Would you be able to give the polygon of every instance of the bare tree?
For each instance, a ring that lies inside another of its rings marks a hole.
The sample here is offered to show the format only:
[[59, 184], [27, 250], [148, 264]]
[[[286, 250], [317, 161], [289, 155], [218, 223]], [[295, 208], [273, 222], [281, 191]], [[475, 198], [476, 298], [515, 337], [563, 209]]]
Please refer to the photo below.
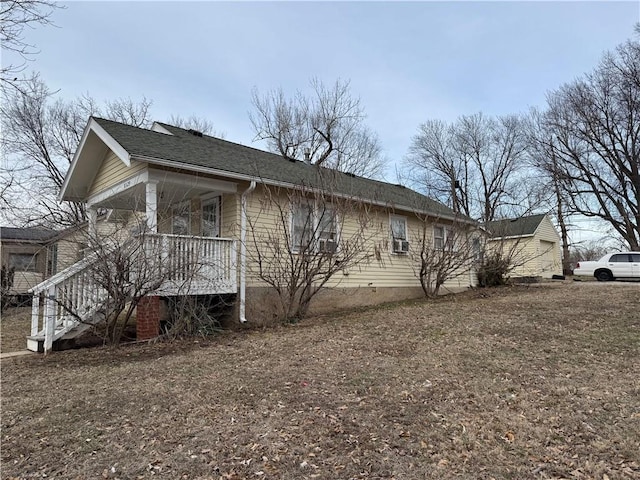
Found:
[[489, 118], [480, 113], [473, 115], [463, 116], [450, 125], [433, 119], [420, 126], [418, 134], [413, 137], [409, 152], [404, 161], [406, 177], [414, 179], [416, 186], [442, 202], [451, 206], [455, 211], [479, 220], [488, 221], [508, 215], [521, 214], [522, 199], [528, 196], [524, 186], [528, 183], [522, 181], [526, 174], [525, 161], [526, 142], [521, 118], [514, 116]]
[[55, 1], [45, 0], [1, 0], [0, 5], [0, 41], [3, 50], [17, 54], [23, 62], [19, 64], [12, 63], [8, 64], [4, 63], [0, 70], [0, 81], [3, 87], [10, 86], [20, 88], [20, 80], [16, 75], [24, 70], [26, 62], [32, 59], [38, 52], [35, 46], [27, 42], [24, 35], [25, 28], [33, 28], [37, 25], [51, 25], [50, 17], [56, 8], [64, 8]]
[[[73, 225], [85, 220], [85, 209], [84, 204], [69, 202], [62, 205], [57, 202], [56, 198], [80, 141], [89, 116], [94, 115], [112, 118], [137, 126], [146, 126], [150, 124], [149, 111], [152, 102], [144, 98], [138, 103], [126, 98], [109, 102], [102, 107], [88, 95], [83, 95], [71, 101], [54, 100], [55, 93], [50, 90], [37, 73], [24, 80], [21, 90], [4, 91], [0, 113], [3, 130], [2, 144], [7, 157], [8, 170], [14, 172], [11, 177], [12, 187], [2, 194], [12, 195], [13, 203], [24, 207], [13, 212], [13, 223], [25, 224], [44, 223], [59, 225]], [[31, 194], [37, 190], [37, 197]]]
[[594, 71], [571, 83], [566, 84], [548, 95], [548, 108], [544, 118], [547, 129], [552, 135], [546, 140], [546, 146], [554, 153], [553, 159], [562, 190], [571, 203], [571, 209], [579, 214], [605, 222], [623, 239], [632, 250], [640, 250], [640, 41], [629, 41], [617, 48], [615, 52], [606, 54]]
[[[543, 258], [554, 250], [551, 244], [543, 250], [531, 246], [530, 239], [521, 236], [512, 226], [513, 219], [503, 219], [485, 225], [488, 237], [481, 240], [477, 263], [478, 281], [479, 285], [486, 287], [504, 285], [513, 277], [530, 280], [538, 276], [538, 271], [529, 271], [529, 265], [536, 260]], [[540, 269], [544, 270], [545, 265], [539, 265]], [[538, 270], [538, 265], [534, 265], [534, 269]], [[545, 267], [554, 267], [553, 263]]]
[[438, 295], [445, 282], [459, 275], [468, 274], [473, 269], [475, 261], [479, 259], [483, 242], [480, 234], [467, 223], [463, 223], [458, 221], [441, 223], [436, 219], [425, 216], [419, 216], [421, 228], [412, 240], [409, 254], [415, 274], [419, 280], [425, 296], [433, 297]]
[[[278, 317], [284, 321], [296, 321], [305, 317], [313, 298], [341, 273], [348, 274], [351, 269], [357, 268], [371, 259], [374, 254], [368, 245], [380, 231], [381, 226], [376, 226], [368, 206], [360, 202], [337, 195], [326, 189], [322, 192], [301, 186], [298, 191], [264, 186], [264, 195], [258, 215], [248, 218], [250, 246], [248, 256], [256, 277], [275, 290], [280, 308]], [[274, 227], [265, 229], [263, 223], [266, 216]]]
[[179, 115], [171, 115], [168, 123], [177, 127], [185, 129], [192, 129], [207, 135], [214, 136], [220, 138], [224, 138], [224, 133], [216, 131], [214, 124], [208, 119], [192, 115], [186, 118]]
[[298, 91], [293, 98], [287, 98], [281, 88], [262, 96], [254, 89], [252, 101], [255, 110], [249, 116], [258, 140], [265, 140], [269, 150], [291, 160], [305, 160], [311, 163], [367, 177], [379, 177], [384, 173], [385, 163], [381, 153], [381, 147], [377, 136], [364, 125], [365, 114], [359, 99], [352, 97], [349, 82], [338, 79], [330, 88], [317, 79], [313, 79], [311, 83], [313, 94], [309, 97]]
[[[549, 206], [549, 210], [553, 212], [557, 224], [560, 230], [562, 249], [563, 274], [568, 275], [572, 273], [570, 253], [571, 246], [569, 217], [572, 212], [570, 199], [562, 185], [560, 170], [558, 164], [558, 156], [555, 146], [554, 135], [545, 120], [544, 114], [534, 108], [527, 119], [528, 157], [532, 167], [539, 173], [537, 184], [541, 192], [540, 204]], [[541, 194], [546, 191], [546, 195]]]

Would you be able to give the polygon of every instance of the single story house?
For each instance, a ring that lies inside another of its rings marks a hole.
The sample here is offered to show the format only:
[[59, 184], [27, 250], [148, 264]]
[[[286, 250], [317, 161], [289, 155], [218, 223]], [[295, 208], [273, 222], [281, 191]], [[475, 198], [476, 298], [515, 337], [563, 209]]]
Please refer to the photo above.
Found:
[[509, 273], [511, 277], [529, 277], [550, 278], [554, 275], [562, 275], [561, 246], [561, 239], [554, 225], [546, 213], [528, 216], [499, 220], [486, 223], [485, 227], [489, 234], [487, 242], [487, 250], [498, 250], [511, 258], [513, 270]]
[[[134, 212], [130, 219], [145, 219], [146, 247], [161, 246], [161, 264], [186, 269], [195, 251], [208, 265], [194, 278], [189, 279], [180, 272], [173, 272], [157, 292], [138, 305], [137, 325], [139, 339], [158, 334], [159, 298], [180, 295], [236, 295], [235, 319], [239, 322], [267, 323], [273, 319], [278, 306], [274, 285], [268, 281], [277, 269], [276, 255], [289, 261], [299, 255], [327, 254], [322, 267], [333, 268], [343, 262], [308, 307], [312, 313], [423, 296], [410, 253], [426, 222], [434, 245], [442, 245], [453, 222], [475, 229], [477, 224], [442, 204], [405, 187], [319, 167], [303, 161], [292, 161], [271, 153], [158, 122], [148, 130], [92, 116], [86, 128], [59, 195], [61, 201], [84, 202], [89, 213], [89, 232], [95, 232], [98, 212], [108, 210]], [[105, 301], [82, 290], [94, 288], [85, 272], [90, 266], [86, 259], [58, 273], [34, 291], [34, 295], [70, 291], [78, 311], [94, 312], [93, 305], [83, 303]], [[62, 320], [53, 303], [39, 311], [35, 301], [31, 339], [40, 340], [48, 333], [45, 350], [57, 339], [73, 335], [74, 321]], [[477, 283], [472, 264], [460, 271], [443, 285], [447, 291], [463, 290]], [[346, 261], [355, 244], [363, 254], [358, 262]], [[141, 229], [129, 222], [126, 230], [134, 235]], [[311, 238], [313, 248], [305, 250], [301, 246]]]

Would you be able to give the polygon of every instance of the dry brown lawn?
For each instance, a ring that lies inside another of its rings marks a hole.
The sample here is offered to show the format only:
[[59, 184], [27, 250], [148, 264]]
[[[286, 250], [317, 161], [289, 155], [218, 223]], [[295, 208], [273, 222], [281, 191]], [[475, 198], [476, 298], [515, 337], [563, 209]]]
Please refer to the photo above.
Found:
[[267, 330], [224, 333], [208, 341], [126, 346], [116, 350], [97, 348], [2, 360], [2, 478], [39, 478], [296, 479], [418, 478], [521, 479], [640, 479], [640, 284], [568, 283], [478, 291], [456, 296], [311, 319], [297, 325]]
[[30, 334], [31, 311], [31, 307], [19, 307], [17, 308], [9, 308], [1, 314], [0, 323], [0, 353], [10, 352], [24, 350], [26, 349], [26, 336]]

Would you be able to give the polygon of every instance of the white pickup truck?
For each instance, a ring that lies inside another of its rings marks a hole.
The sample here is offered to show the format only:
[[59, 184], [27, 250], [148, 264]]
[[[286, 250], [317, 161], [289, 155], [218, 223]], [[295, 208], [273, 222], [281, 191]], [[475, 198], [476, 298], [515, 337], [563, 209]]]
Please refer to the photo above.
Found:
[[597, 261], [586, 261], [577, 263], [573, 273], [574, 276], [593, 276], [599, 281], [608, 281], [623, 278], [635, 278], [640, 279], [640, 252], [618, 252], [607, 254]]

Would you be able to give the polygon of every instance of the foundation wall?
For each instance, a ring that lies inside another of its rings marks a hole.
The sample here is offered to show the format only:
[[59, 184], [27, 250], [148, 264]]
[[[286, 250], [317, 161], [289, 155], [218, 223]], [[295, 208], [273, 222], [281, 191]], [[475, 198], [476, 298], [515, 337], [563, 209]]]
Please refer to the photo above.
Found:
[[[325, 314], [358, 307], [369, 306], [411, 299], [424, 298], [424, 293], [420, 287], [362, 287], [358, 288], [338, 288], [326, 289], [318, 293], [312, 301], [308, 315]], [[278, 322], [279, 301], [277, 295], [270, 287], [247, 287], [246, 316], [250, 324], [260, 326], [273, 324]], [[443, 289], [443, 293], [454, 293], [466, 290], [466, 287], [456, 289]]]

